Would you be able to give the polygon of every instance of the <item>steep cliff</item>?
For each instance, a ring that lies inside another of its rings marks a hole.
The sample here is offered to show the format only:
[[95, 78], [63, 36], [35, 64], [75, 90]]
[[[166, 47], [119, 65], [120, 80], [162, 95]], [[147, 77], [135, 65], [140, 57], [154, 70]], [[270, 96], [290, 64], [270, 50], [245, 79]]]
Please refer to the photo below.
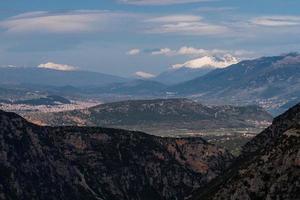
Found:
[[216, 200], [227, 199], [265, 199], [269, 200], [276, 199], [296, 200], [300, 199], [300, 139], [300, 103], [282, 115], [276, 118], [271, 126], [261, 133], [251, 141], [245, 145], [241, 156], [235, 161], [227, 172], [213, 181], [205, 188], [198, 190], [192, 199], [212, 199]]

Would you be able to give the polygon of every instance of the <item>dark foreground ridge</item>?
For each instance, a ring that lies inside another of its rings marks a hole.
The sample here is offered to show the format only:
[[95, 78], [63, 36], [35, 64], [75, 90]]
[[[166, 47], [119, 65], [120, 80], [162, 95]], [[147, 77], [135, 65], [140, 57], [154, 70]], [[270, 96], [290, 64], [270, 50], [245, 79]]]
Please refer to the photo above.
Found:
[[216, 179], [204, 188], [197, 191], [192, 199], [197, 200], [214, 199], [212, 200], [231, 199], [265, 199], [270, 200], [274, 199], [295, 200], [300, 200], [300, 133], [300, 103], [282, 115], [274, 119], [273, 124], [244, 146], [242, 155], [235, 161], [227, 172]]
[[38, 199], [42, 200], [61, 199], [69, 200], [73, 199], [132, 200], [168, 200], [183, 199], [191, 194], [193, 190], [207, 184], [210, 180], [223, 173], [231, 162], [232, 156], [226, 151], [208, 143], [200, 138], [181, 139], [171, 138], [162, 138], [134, 132], [116, 129], [96, 128], [61, 127], [43, 127], [32, 124], [15, 114], [0, 111], [0, 199], [19, 199], [24, 200]]

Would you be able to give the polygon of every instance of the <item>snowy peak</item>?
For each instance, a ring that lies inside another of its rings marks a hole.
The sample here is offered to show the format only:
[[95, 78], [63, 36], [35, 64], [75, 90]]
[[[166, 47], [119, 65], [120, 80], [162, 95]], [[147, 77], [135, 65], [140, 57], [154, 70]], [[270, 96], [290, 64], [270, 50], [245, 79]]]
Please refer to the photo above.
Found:
[[238, 59], [233, 56], [229, 54], [227, 54], [223, 56], [206, 56], [188, 61], [182, 64], [177, 64], [173, 65], [174, 70], [175, 69], [182, 68], [182, 67], [195, 69], [204, 68], [224, 68], [230, 66], [230, 65], [238, 63]]
[[195, 59], [186, 62], [182, 64], [176, 64], [172, 66], [169, 70], [162, 73], [155, 77], [155, 80], [161, 82], [165, 84], [176, 84], [194, 79], [205, 75], [215, 69], [220, 68], [224, 68], [229, 66], [233, 64], [237, 64], [238, 63], [238, 59], [233, 56], [229, 54], [224, 54], [226, 55], [218, 56], [208, 56], [208, 55]]

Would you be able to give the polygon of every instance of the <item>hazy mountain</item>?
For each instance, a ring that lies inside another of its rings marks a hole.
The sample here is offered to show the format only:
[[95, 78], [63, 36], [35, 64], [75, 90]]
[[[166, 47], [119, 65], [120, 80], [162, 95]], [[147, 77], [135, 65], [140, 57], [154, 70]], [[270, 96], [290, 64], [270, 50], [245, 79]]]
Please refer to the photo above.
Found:
[[83, 71], [66, 71], [50, 69], [42, 68], [33, 68], [27, 67], [29, 68], [13, 67], [2, 67], [0, 70], [0, 84], [15, 85], [23, 85], [21, 84], [29, 85], [52, 86], [69, 86], [67, 85], [74, 86], [96, 86], [98, 87], [106, 85], [117, 82], [123, 82], [127, 81], [127, 79], [116, 76], [95, 72]]
[[27, 122], [16, 114], [0, 111], [0, 198], [10, 200], [21, 199], [25, 200], [38, 199], [42, 200], [51, 199], [73, 199], [118, 200], [122, 199], [127, 200], [139, 199], [146, 200], [163, 200], [184, 199], [195, 189], [205, 185], [212, 179], [225, 171], [232, 160], [232, 156], [225, 150], [210, 144], [199, 138], [182, 139], [157, 137], [135, 132], [115, 129], [96, 128], [60, 127], [40, 127]]
[[300, 167], [300, 103], [282, 115], [274, 119], [273, 124], [244, 146], [242, 155], [233, 163], [230, 169], [226, 173], [215, 180], [210, 184], [196, 193], [193, 199], [197, 200], [210, 199], [220, 200], [223, 199], [282, 199], [287, 200], [296, 199], [300, 199], [299, 187]]
[[146, 80], [139, 79], [135, 80], [129, 81], [122, 83], [115, 83], [99, 88], [94, 88], [88, 91], [91, 93], [105, 94], [128, 95], [150, 95], [148, 96], [155, 95], [159, 95], [163, 92], [166, 87], [164, 84], [151, 80]]
[[27, 95], [25, 94], [29, 91], [22, 89], [18, 89], [14, 87], [15, 88], [9, 88], [5, 86], [1, 86], [0, 89], [0, 97], [7, 100], [8, 99], [11, 97], [17, 97]]
[[25, 117], [31, 121], [49, 125], [70, 125], [93, 126], [104, 126], [122, 128], [145, 131], [155, 134], [161, 133], [165, 130], [171, 130], [178, 131], [183, 129], [198, 130], [210, 129], [229, 128], [264, 127], [272, 121], [272, 116], [260, 107], [254, 106], [237, 107], [231, 106], [216, 106], [208, 107], [188, 99], [156, 99], [154, 100], [135, 100], [104, 104], [94, 107], [82, 110], [78, 110], [56, 113], [31, 113]]
[[[291, 100], [300, 99], [300, 56], [295, 53], [285, 55], [272, 57], [265, 57], [253, 60], [246, 60], [222, 69], [217, 69], [201, 77], [168, 88], [168, 91], [176, 92], [180, 95], [192, 95], [204, 101], [212, 103], [246, 103], [259, 103], [270, 110], [278, 108]], [[277, 109], [277, 113], [281, 111]]]
[[215, 69], [216, 68], [210, 67], [196, 69], [184, 67], [183, 67], [175, 69], [173, 68], [160, 74], [154, 78], [152, 79], [154, 80], [162, 83], [171, 85], [172, 84], [176, 84], [194, 79], [195, 78], [200, 77]]

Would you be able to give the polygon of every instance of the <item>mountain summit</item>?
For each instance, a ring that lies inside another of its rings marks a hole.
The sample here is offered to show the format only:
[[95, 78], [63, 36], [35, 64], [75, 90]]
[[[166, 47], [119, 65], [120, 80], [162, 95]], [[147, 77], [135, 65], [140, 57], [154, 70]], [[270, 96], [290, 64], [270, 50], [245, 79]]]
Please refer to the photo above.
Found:
[[229, 54], [227, 54], [223, 56], [206, 56], [188, 61], [182, 64], [177, 64], [173, 65], [173, 67], [155, 77], [154, 80], [167, 84], [176, 84], [194, 79], [202, 76], [207, 74], [212, 71], [219, 68], [224, 68], [229, 66], [238, 62], [237, 58]]
[[176, 69], [183, 67], [194, 69], [205, 68], [224, 68], [230, 66], [230, 65], [238, 63], [238, 61], [236, 58], [229, 54], [227, 54], [223, 56], [206, 56], [188, 61], [182, 64], [177, 64], [173, 65], [173, 68]]

